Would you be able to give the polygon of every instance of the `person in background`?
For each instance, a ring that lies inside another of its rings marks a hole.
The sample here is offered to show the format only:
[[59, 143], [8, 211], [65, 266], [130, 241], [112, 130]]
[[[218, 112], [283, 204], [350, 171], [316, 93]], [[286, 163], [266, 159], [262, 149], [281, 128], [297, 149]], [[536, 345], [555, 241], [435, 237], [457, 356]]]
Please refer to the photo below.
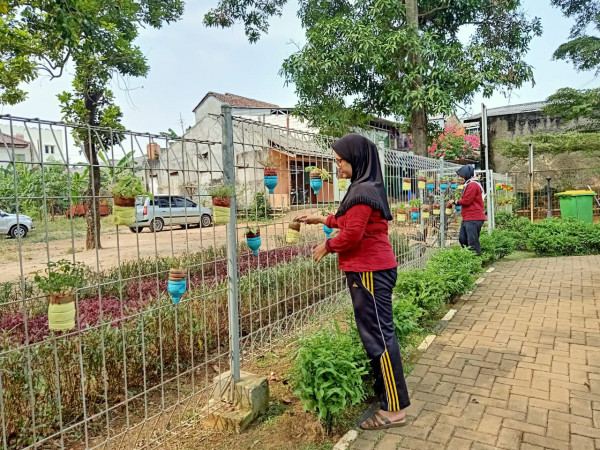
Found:
[[450, 205], [461, 206], [462, 221], [459, 234], [459, 243], [464, 247], [468, 247], [478, 255], [481, 256], [481, 248], [479, 239], [482, 226], [486, 218], [484, 206], [484, 200], [483, 189], [477, 178], [474, 177], [474, 167], [471, 165], [466, 165], [457, 170], [457, 174], [465, 180], [462, 196], [459, 200], [452, 200], [447, 203], [446, 207], [452, 207]]
[[335, 215], [324, 217], [319, 215], [303, 216], [298, 219], [308, 224], [322, 224], [339, 229], [339, 234], [318, 245], [313, 251], [313, 259], [318, 263], [329, 253], [337, 253], [339, 266], [345, 273], [353, 305], [355, 319], [361, 339], [371, 363], [375, 380], [375, 393], [380, 397], [380, 410], [361, 424], [361, 428], [373, 430], [402, 426], [406, 424], [406, 409], [410, 404], [403, 370], [399, 344], [395, 334], [391, 296], [397, 277], [397, 263], [388, 236], [388, 221], [392, 219], [385, 189], [377, 148], [373, 142], [358, 134], [349, 134], [332, 144], [340, 178], [351, 178], [351, 184]]

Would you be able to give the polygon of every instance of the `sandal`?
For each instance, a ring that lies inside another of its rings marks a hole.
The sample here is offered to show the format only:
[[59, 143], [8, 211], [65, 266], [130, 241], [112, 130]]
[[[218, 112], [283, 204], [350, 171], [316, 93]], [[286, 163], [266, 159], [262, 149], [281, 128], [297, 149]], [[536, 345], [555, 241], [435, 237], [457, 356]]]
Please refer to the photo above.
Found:
[[379, 430], [392, 428], [405, 426], [407, 422], [405, 417], [397, 421], [392, 422], [387, 418], [376, 411], [373, 416], [365, 420], [360, 426], [361, 430]]

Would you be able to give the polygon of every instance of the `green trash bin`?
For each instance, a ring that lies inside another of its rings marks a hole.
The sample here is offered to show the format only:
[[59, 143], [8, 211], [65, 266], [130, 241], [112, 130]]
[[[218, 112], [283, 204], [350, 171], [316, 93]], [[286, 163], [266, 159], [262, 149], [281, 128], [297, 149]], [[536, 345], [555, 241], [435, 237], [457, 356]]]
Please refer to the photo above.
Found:
[[597, 194], [593, 191], [577, 190], [575, 191], [567, 191], [555, 194], [559, 199], [561, 214], [562, 218], [571, 217], [579, 221], [587, 223], [593, 223], [593, 207], [594, 197]]

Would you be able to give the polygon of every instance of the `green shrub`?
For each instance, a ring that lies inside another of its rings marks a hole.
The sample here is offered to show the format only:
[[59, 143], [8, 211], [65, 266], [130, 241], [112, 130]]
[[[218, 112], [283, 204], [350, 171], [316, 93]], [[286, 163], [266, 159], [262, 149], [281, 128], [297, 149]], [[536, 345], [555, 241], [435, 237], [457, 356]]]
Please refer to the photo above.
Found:
[[263, 192], [258, 192], [254, 195], [253, 202], [248, 211], [248, 216], [250, 220], [256, 221], [272, 217], [272, 210], [268, 199]]
[[504, 257], [515, 251], [517, 247], [518, 237], [518, 233], [513, 231], [497, 230], [493, 230], [492, 234], [484, 233], [480, 236], [480, 241], [482, 252], [482, 262], [485, 264], [491, 263]]
[[473, 252], [465, 248], [457, 247], [452, 247], [446, 250], [439, 251], [430, 258], [426, 265], [426, 269], [430, 275], [438, 274], [444, 283], [449, 296], [446, 300], [454, 296], [462, 294], [466, 292], [473, 286], [474, 278], [474, 274], [478, 273], [481, 269], [481, 259], [475, 256]]
[[534, 225], [528, 235], [527, 247], [540, 256], [562, 256], [595, 254], [600, 253], [600, 226], [581, 222], [568, 218], [563, 219], [554, 218], [545, 220]]
[[319, 418], [328, 430], [340, 419], [343, 412], [350, 406], [358, 404], [365, 400], [366, 394], [363, 379], [368, 373], [369, 361], [359, 339], [358, 333], [355, 327], [351, 327], [349, 332], [342, 332], [337, 325], [333, 329], [323, 330], [302, 341], [292, 371], [292, 384], [296, 393], [300, 398], [305, 409], [316, 412]]
[[420, 324], [420, 320], [424, 313], [424, 310], [415, 304], [414, 302], [407, 298], [393, 300], [393, 317], [395, 332], [396, 335], [401, 348], [407, 347], [411, 342], [411, 337], [422, 330], [422, 326]]

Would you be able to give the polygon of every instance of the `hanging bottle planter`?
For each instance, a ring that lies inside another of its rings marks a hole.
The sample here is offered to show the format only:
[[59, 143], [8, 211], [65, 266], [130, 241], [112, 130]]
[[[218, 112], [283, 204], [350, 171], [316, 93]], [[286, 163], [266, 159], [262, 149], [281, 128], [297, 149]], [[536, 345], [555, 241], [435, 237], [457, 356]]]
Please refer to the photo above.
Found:
[[326, 225], [323, 225], [323, 230], [326, 236], [326, 238], [330, 238], [331, 236], [331, 234], [334, 230], [334, 228], [331, 228]]
[[433, 204], [432, 211], [433, 209], [433, 215], [440, 215], [441, 211], [440, 206], [439, 204]]
[[454, 178], [451, 181], [451, 189], [454, 190], [457, 188], [458, 180]]
[[264, 184], [268, 189], [269, 194], [274, 194], [274, 189], [278, 183], [277, 171], [275, 168], [265, 167], [264, 170]]
[[448, 179], [446, 178], [442, 178], [440, 181], [440, 188], [442, 192], [446, 191], [448, 186]]
[[461, 211], [462, 207], [463, 206], [457, 205], [456, 204], [455, 208], [457, 212]]
[[432, 193], [435, 187], [435, 179], [431, 177], [427, 179], [427, 182], [426, 187], [429, 193]]
[[405, 191], [410, 191], [411, 189], [411, 179], [406, 177], [402, 179], [402, 190]]
[[423, 205], [422, 208], [422, 216], [424, 219], [428, 219], [430, 216], [430, 206], [428, 205]]
[[137, 197], [141, 195], [151, 195], [144, 190], [141, 179], [133, 175], [121, 175], [111, 189], [113, 196], [113, 223], [116, 225], [122, 225], [129, 226], [135, 222], [135, 202]]
[[221, 186], [216, 186], [208, 189], [208, 194], [212, 197], [213, 211], [213, 222], [216, 226], [230, 223], [230, 216], [231, 198], [235, 193], [233, 186], [227, 186], [223, 185]]
[[175, 305], [180, 302], [180, 299], [187, 289], [187, 269], [178, 267], [176, 268], [171, 268], [169, 271], [169, 277], [167, 287], [168, 292], [172, 297], [172, 301]]
[[50, 295], [48, 310], [48, 325], [50, 330], [55, 331], [66, 331], [75, 328], [75, 296], [73, 292], [58, 293], [52, 292]]
[[405, 223], [407, 219], [406, 211], [404, 207], [402, 207], [397, 210], [397, 212], [396, 217], [398, 222], [403, 223]]
[[341, 191], [346, 191], [348, 188], [348, 180], [346, 179], [338, 179], [338, 189]]
[[254, 255], [258, 255], [258, 250], [262, 243], [260, 235], [260, 227], [247, 227], [246, 230], [246, 239], [248, 247], [251, 249]]
[[464, 188], [464, 181], [462, 180], [460, 180], [458, 181], [457, 190], [463, 190]]
[[288, 229], [286, 235], [286, 242], [289, 244], [297, 244], [299, 240], [300, 229], [301, 227], [301, 222], [293, 221], [289, 224]]
[[445, 214], [448, 216], [450, 216], [451, 215], [453, 211], [452, 207], [448, 208], [448, 206], [445, 210]]
[[419, 216], [419, 208], [414, 207], [412, 208], [411, 209], [411, 219], [415, 222], [418, 220]]
[[423, 176], [419, 176], [418, 179], [418, 189], [425, 189], [427, 184], [427, 177]]

